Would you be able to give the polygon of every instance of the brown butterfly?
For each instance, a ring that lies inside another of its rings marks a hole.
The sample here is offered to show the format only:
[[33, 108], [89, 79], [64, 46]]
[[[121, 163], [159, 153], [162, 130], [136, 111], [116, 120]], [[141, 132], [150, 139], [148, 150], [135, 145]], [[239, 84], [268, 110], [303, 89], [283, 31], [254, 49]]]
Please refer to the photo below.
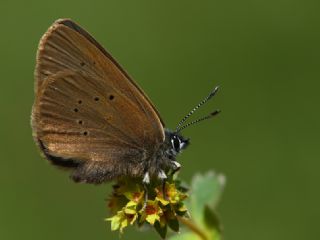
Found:
[[38, 49], [35, 73], [35, 99], [32, 111], [32, 126], [34, 138], [45, 157], [55, 165], [72, 170], [72, 177], [76, 182], [99, 183], [125, 176], [142, 178], [144, 183], [148, 183], [153, 179], [166, 179], [168, 171], [177, 171], [181, 165], [175, 160], [178, 153], [188, 145], [189, 141], [179, 134], [181, 130], [197, 122], [210, 118], [218, 113], [218, 109], [205, 117], [182, 126], [189, 116], [217, 92], [217, 87], [196, 107], [185, 117], [179, 123], [174, 132], [164, 128], [164, 124], [158, 112], [148, 97], [104, 48], [88, 33], [70, 19], [59, 19], [51, 26], [41, 39]]

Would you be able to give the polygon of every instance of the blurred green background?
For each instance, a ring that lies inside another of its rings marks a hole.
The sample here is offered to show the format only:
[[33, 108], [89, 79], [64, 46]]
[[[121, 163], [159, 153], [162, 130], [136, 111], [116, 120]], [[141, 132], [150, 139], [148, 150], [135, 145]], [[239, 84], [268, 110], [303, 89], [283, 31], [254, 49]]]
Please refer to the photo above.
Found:
[[[320, 27], [319, 2], [314, 0], [224, 1], [115, 1], [42, 1], [38, 0], [20, 1], [0, 0], [1, 35], [0, 40], [0, 105], [1, 109], [0, 144], [1, 148], [0, 187], [0, 239], [61, 239], [117, 239], [119, 234], [110, 232], [110, 226], [102, 220], [108, 215], [104, 201], [111, 189], [110, 184], [95, 186], [76, 184], [69, 180], [67, 172], [59, 171], [41, 158], [32, 139], [30, 124], [30, 113], [33, 100], [33, 74], [38, 40], [55, 19], [65, 17], [72, 18], [91, 33], [104, 45], [146, 92], [160, 111], [168, 127], [175, 127], [178, 121], [216, 85], [221, 85], [221, 90], [214, 100], [195, 115], [201, 116], [218, 107], [223, 111], [217, 118], [187, 130], [183, 133], [192, 139], [192, 144], [179, 159], [183, 165], [180, 176], [189, 182], [194, 173], [214, 169], [227, 175], [227, 184], [219, 210], [225, 233], [225, 239], [251, 240], [290, 239], [317, 239], [320, 234], [319, 222], [320, 216], [319, 167], [319, 132], [320, 113], [318, 109], [320, 81]], [[157, 235], [151, 231], [142, 233], [130, 229], [122, 239], [158, 239]]]

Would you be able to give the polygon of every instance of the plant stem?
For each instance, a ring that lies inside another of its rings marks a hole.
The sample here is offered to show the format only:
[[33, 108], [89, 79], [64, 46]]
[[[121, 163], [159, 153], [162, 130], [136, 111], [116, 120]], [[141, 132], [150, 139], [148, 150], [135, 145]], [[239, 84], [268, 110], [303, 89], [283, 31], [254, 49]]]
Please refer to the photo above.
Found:
[[186, 226], [193, 232], [199, 236], [202, 240], [209, 240], [209, 239], [203, 230], [201, 229], [190, 220], [184, 217], [178, 216], [177, 215], [178, 220], [184, 224]]

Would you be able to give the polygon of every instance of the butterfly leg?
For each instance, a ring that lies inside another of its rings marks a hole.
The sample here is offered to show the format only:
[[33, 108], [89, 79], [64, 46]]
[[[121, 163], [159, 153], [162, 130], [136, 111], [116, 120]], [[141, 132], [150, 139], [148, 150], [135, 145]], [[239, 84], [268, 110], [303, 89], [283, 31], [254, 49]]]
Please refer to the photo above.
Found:
[[162, 180], [166, 180], [167, 178], [167, 177], [164, 171], [162, 170], [160, 170], [158, 174], [158, 178]]
[[181, 164], [180, 163], [176, 161], [172, 161], [172, 175], [179, 171], [181, 167]]
[[163, 197], [165, 200], [169, 200], [168, 199], [166, 192], [166, 187], [165, 189], [166, 185], [165, 183], [166, 183], [165, 179], [163, 179], [162, 182], [162, 189]]
[[143, 180], [143, 184], [150, 184], [150, 176], [148, 172], [147, 171], [144, 175]]
[[145, 190], [144, 198], [144, 202], [142, 207], [142, 211], [144, 211], [146, 207], [148, 199], [148, 186], [150, 183], [150, 176], [148, 172], [147, 171], [144, 175], [143, 179], [142, 183], [143, 181], [144, 192]]
[[163, 180], [162, 181], [162, 188], [163, 198], [167, 200], [167, 197], [165, 193], [165, 185], [167, 177], [167, 176], [163, 170], [160, 170], [158, 174], [159, 179]]

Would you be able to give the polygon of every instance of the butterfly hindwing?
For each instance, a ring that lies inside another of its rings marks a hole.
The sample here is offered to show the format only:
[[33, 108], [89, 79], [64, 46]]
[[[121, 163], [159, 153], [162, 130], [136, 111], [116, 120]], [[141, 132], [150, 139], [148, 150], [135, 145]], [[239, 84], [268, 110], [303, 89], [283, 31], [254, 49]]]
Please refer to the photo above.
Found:
[[135, 169], [131, 172], [137, 175], [142, 175], [144, 163], [148, 158], [164, 140], [164, 129], [158, 114], [150, 101], [138, 86], [129, 77], [108, 53], [86, 32], [70, 20], [59, 20], [51, 26], [40, 42], [37, 58], [37, 63], [35, 75], [35, 85], [36, 97], [32, 117], [32, 124], [35, 138], [45, 155], [61, 165], [71, 162], [70, 166], [75, 167], [74, 178], [81, 181], [98, 182], [114, 178], [121, 174], [128, 174], [130, 168]]

